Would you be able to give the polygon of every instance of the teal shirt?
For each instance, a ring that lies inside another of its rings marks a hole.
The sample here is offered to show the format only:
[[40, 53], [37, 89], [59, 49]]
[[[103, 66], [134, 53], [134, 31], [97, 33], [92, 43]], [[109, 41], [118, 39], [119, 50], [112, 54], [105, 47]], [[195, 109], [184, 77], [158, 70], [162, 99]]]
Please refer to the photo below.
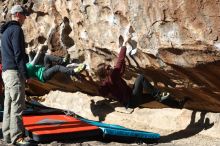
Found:
[[26, 64], [28, 75], [29, 77], [33, 77], [34, 79], [34, 77], [38, 79], [39, 81], [44, 82], [45, 82], [43, 78], [43, 72], [45, 71], [45, 67], [41, 65], [33, 65], [29, 63]]

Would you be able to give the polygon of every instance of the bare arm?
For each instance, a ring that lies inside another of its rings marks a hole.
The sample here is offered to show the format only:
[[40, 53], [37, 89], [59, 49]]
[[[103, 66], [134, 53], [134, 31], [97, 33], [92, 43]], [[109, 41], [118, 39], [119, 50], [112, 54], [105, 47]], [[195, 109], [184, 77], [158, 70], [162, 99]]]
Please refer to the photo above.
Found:
[[[37, 64], [41, 55], [42, 50], [43, 46], [44, 45], [40, 45], [40, 46], [37, 51], [35, 57], [34, 56], [33, 60], [31, 60], [30, 64], [35, 65]], [[30, 55], [29, 53], [29, 57], [30, 59]], [[29, 61], [30, 61], [30, 60], [29, 59]]]

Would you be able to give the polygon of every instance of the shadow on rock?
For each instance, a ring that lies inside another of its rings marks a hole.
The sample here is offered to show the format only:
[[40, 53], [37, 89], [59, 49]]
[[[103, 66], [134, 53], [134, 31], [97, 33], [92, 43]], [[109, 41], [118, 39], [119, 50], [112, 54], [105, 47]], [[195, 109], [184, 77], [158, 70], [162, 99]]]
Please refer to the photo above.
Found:
[[[160, 108], [163, 107], [162, 105], [164, 105], [165, 108], [166, 107], [180, 109], [182, 109], [183, 108], [185, 104], [189, 99], [188, 97], [185, 97], [181, 99], [177, 99], [172, 96], [171, 96], [168, 98], [162, 101], [158, 101], [155, 97], [152, 97], [152, 95], [148, 93], [147, 93], [143, 94], [143, 96], [145, 98], [136, 98], [133, 102], [133, 106], [134, 104], [133, 108], [140, 107], [140, 106], [143, 107], [149, 107], [149, 105], [147, 105], [151, 102], [155, 102], [154, 101], [159, 103], [160, 104], [161, 104]], [[156, 106], [155, 104], [153, 108], [157, 107]], [[150, 108], [152, 108], [151, 106]]]
[[98, 117], [100, 122], [105, 120], [105, 118], [107, 115], [108, 114], [114, 111], [113, 109], [108, 106], [107, 107], [107, 103], [105, 103], [109, 101], [103, 100], [95, 102], [96, 101], [92, 100], [91, 101], [90, 107], [92, 112], [95, 117]]
[[196, 112], [198, 111], [193, 111], [192, 115], [191, 116], [191, 120], [189, 125], [183, 130], [177, 131], [179, 132], [172, 133], [168, 135], [164, 136], [161, 136], [161, 138], [159, 142], [160, 143], [168, 143], [174, 140], [176, 140], [190, 137], [197, 134], [202, 131], [205, 130], [206, 130], [214, 126], [214, 123], [210, 123], [210, 119], [209, 118], [205, 118], [205, 116], [207, 112], [201, 112], [200, 117], [200, 119], [196, 122], [195, 123]]

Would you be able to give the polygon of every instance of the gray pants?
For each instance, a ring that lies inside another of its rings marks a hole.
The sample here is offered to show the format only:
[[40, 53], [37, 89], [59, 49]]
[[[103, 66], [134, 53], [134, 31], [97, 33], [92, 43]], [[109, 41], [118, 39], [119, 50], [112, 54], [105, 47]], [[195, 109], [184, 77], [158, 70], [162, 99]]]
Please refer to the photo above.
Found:
[[21, 78], [17, 70], [7, 70], [1, 74], [4, 82], [5, 88], [5, 92], [4, 111], [3, 120], [2, 129], [4, 141], [8, 143], [15, 143], [15, 142], [18, 138], [22, 137], [24, 129], [23, 125], [22, 116], [22, 112], [24, 108], [25, 104], [25, 84], [24, 79]]

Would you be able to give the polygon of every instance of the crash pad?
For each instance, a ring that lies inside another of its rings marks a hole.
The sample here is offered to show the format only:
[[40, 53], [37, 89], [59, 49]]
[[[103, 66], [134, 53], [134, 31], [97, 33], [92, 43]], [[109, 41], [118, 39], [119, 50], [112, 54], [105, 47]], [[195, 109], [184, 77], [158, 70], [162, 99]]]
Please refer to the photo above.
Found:
[[62, 114], [46, 114], [42, 115], [23, 115], [23, 121], [26, 133], [31, 138], [36, 141], [51, 141], [55, 140], [72, 139], [81, 137], [85, 138], [86, 137], [90, 137], [99, 135], [101, 131], [98, 127], [87, 123], [71, 116], [69, 116]]

